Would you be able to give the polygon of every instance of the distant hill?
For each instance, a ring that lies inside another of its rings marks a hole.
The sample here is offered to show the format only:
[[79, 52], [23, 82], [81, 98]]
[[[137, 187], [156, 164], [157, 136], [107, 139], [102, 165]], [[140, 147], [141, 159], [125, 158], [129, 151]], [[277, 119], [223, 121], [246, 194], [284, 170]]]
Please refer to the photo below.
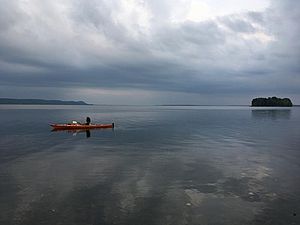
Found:
[[54, 100], [36, 99], [20, 99], [4, 98], [0, 98], [0, 104], [24, 104], [29, 105], [27, 104], [38, 105], [91, 105], [89, 104], [88, 104], [83, 101], [70, 101]]
[[288, 98], [281, 98], [273, 97], [269, 97], [267, 98], [256, 98], [252, 100], [252, 106], [255, 107], [259, 106], [265, 107], [263, 106], [272, 107], [292, 107], [293, 105], [290, 99]]

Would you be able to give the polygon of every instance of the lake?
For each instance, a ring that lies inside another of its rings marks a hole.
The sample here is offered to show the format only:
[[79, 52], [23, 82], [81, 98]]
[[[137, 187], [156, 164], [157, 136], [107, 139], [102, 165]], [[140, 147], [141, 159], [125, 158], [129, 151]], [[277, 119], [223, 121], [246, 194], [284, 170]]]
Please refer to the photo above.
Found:
[[[203, 224], [209, 225], [300, 224], [300, 107], [286, 108], [253, 108], [245, 106], [68, 106], [0, 105], [0, 118], [1, 124], [0, 135], [0, 224], [49, 225], [104, 225], [108, 224], [137, 225], [164, 225]], [[74, 120], [85, 121], [86, 116], [91, 117], [93, 123], [115, 123], [115, 129], [95, 130], [76, 133], [63, 131], [59, 132], [51, 132], [50, 123], [62, 123]]]

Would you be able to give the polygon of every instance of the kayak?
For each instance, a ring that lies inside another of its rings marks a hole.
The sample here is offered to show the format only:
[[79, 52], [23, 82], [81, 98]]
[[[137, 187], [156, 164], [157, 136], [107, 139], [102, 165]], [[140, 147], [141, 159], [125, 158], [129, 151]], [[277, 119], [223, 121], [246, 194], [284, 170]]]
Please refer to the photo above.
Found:
[[56, 130], [71, 130], [76, 129], [74, 130], [86, 129], [84, 130], [93, 129], [110, 128], [114, 128], [114, 123], [110, 124], [92, 124], [88, 125], [84, 124], [53, 124], [49, 125], [51, 126]]

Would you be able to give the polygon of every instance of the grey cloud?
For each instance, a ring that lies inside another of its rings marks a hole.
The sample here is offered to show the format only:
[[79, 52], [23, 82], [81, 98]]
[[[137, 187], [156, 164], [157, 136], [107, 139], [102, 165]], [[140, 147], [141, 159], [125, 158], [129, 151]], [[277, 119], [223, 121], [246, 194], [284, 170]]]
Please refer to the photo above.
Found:
[[118, 1], [65, 1], [62, 7], [54, 1], [35, 2], [35, 10], [31, 11], [30, 4], [26, 7], [17, 1], [2, 1], [7, 6], [0, 9], [0, 70], [1, 86], [31, 86], [33, 91], [35, 87], [97, 88], [122, 89], [140, 89], [154, 91], [169, 91], [187, 93], [210, 93], [214, 95], [265, 92], [277, 92], [279, 83], [281, 92], [300, 94], [295, 84], [299, 83], [300, 46], [298, 41], [300, 32], [299, 24], [300, 12], [294, 1], [272, 1], [270, 7], [263, 12], [248, 12], [243, 14], [223, 16], [214, 20], [198, 22], [186, 21], [182, 23], [168, 23], [170, 13], [167, 9], [172, 7], [168, 1], [148, 1], [139, 4], [152, 14], [146, 25], [130, 20], [131, 27], [117, 17], [118, 10], [123, 10]]
[[247, 21], [243, 19], [232, 17], [228, 17], [228, 16], [224, 18], [222, 22], [223, 22], [224, 26], [225, 25], [233, 31], [235, 32], [246, 33], [252, 33], [256, 31], [252, 24]]
[[264, 22], [264, 18], [263, 13], [259, 12], [248, 12], [247, 14], [248, 18], [254, 22], [261, 24]]

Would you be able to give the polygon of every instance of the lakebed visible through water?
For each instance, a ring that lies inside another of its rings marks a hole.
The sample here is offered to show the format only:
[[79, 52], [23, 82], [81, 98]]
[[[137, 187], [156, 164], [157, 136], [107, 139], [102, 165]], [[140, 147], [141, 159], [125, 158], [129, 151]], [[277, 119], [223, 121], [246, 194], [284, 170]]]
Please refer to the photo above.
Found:
[[[126, 224], [135, 225], [157, 224], [161, 225], [204, 224], [210, 225], [259, 224], [300, 224], [300, 108], [253, 108], [249, 107], [211, 106], [44, 106], [0, 105], [0, 112], [0, 224], [53, 225], [58, 224], [69, 225]], [[85, 120], [85, 116], [91, 116], [92, 122], [105, 123], [115, 122], [115, 129], [92, 130], [88, 139], [86, 133], [52, 132], [49, 123], [64, 122], [74, 120]]]

